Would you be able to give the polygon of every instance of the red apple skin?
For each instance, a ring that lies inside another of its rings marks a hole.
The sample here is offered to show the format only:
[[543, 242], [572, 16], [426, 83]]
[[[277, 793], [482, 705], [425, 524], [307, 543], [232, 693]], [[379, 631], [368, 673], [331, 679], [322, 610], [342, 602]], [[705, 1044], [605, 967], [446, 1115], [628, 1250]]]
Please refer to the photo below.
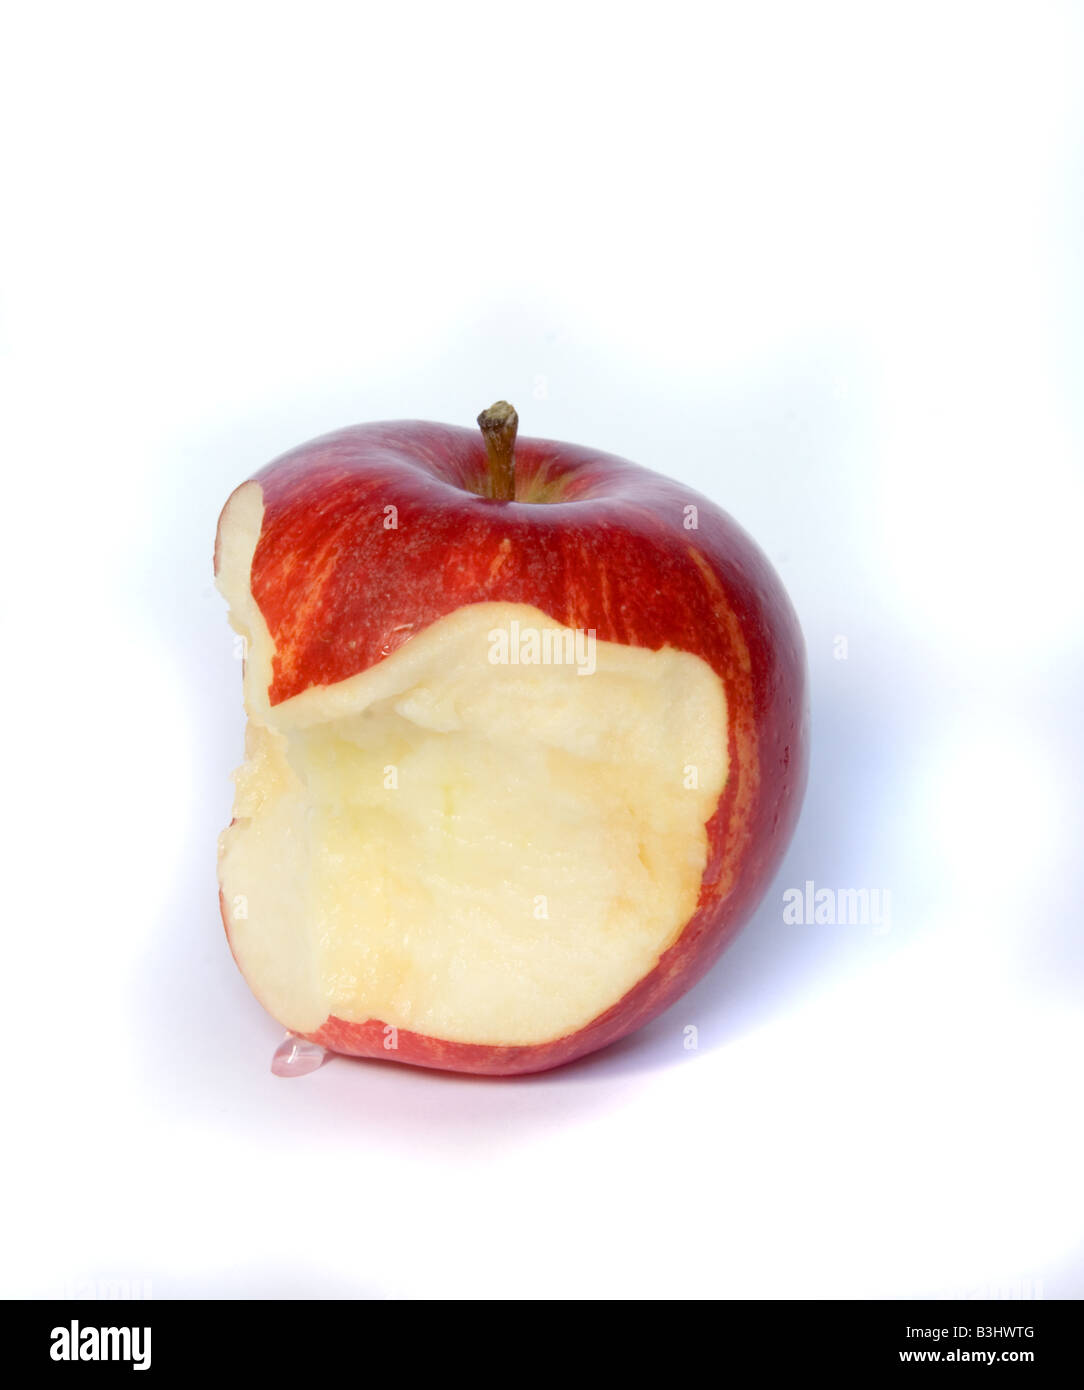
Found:
[[466, 604], [488, 601], [530, 604], [570, 628], [594, 629], [599, 640], [655, 649], [668, 645], [703, 657], [724, 683], [730, 718], [728, 781], [708, 828], [709, 848], [697, 910], [655, 968], [610, 1009], [576, 1032], [533, 1046], [480, 1046], [387, 1029], [380, 1019], [354, 1024], [332, 1016], [309, 1038], [337, 1053], [503, 1077], [551, 1069], [604, 1047], [655, 1018], [703, 975], [751, 915], [770, 884], [795, 827], [807, 776], [808, 716], [804, 646], [798, 622], [780, 581], [759, 548], [734, 520], [701, 495], [622, 459], [569, 444], [522, 438], [516, 445], [517, 497], [544, 481], [557, 502], [492, 501], [475, 494], [487, 467], [483, 441], [474, 430], [409, 420], [348, 428], [294, 449], [258, 473], [266, 509], [252, 568], [252, 590], [276, 646], [270, 700], [273, 705], [315, 686], [335, 683], [373, 666], [432, 623]]

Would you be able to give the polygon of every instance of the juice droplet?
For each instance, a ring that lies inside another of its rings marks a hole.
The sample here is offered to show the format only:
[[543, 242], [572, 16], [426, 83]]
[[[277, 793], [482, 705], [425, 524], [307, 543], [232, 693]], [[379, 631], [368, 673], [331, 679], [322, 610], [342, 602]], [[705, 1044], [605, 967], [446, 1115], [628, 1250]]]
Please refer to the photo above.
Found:
[[274, 1052], [271, 1063], [271, 1070], [274, 1075], [287, 1078], [307, 1075], [320, 1067], [327, 1055], [326, 1051], [322, 1046], [288, 1033]]

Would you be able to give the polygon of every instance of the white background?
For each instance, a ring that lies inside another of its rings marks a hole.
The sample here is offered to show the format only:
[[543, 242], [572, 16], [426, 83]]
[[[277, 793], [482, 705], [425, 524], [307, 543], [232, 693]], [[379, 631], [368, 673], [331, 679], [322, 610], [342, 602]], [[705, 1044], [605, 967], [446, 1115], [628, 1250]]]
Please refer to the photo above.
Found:
[[[3, 1291], [19, 1296], [128, 1286], [157, 1296], [787, 1296], [1083, 1293], [1081, 1163], [1081, 566], [1084, 327], [1081, 8], [1054, 4], [550, 4], [9, 6], [0, 39], [5, 788]], [[500, 395], [518, 403], [524, 433], [575, 440], [632, 458], [704, 490], [751, 530], [783, 575], [808, 637], [814, 709], [813, 780], [782, 875], [741, 939], [704, 982], [646, 1031], [593, 1060], [538, 1078], [504, 1084], [338, 1060], [304, 1080], [276, 1081], [267, 1067], [281, 1031], [255, 1004], [229, 958], [217, 912], [213, 857], [241, 750], [240, 673], [209, 563], [216, 516], [231, 487], [285, 448], [348, 422], [409, 416], [465, 423]], [[782, 891], [805, 884], [890, 890], [891, 928], [784, 925]]]

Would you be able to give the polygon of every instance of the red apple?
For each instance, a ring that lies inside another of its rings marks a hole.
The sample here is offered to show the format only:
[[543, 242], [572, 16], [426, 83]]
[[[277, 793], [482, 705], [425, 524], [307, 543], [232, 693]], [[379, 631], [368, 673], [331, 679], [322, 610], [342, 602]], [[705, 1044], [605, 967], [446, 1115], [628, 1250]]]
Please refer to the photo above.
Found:
[[801, 632], [782, 585], [760, 550], [729, 516], [699, 494], [617, 457], [567, 444], [515, 437], [516, 413], [502, 403], [481, 416], [482, 433], [426, 422], [376, 423], [335, 432], [284, 455], [230, 495], [219, 522], [214, 568], [235, 628], [246, 637], [245, 698], [249, 721], [232, 822], [220, 841], [221, 906], [232, 953], [258, 999], [289, 1030], [338, 1052], [496, 1076], [543, 1071], [610, 1044], [656, 1016], [699, 979], [755, 909], [779, 863], [797, 818], [808, 766], [805, 667]]

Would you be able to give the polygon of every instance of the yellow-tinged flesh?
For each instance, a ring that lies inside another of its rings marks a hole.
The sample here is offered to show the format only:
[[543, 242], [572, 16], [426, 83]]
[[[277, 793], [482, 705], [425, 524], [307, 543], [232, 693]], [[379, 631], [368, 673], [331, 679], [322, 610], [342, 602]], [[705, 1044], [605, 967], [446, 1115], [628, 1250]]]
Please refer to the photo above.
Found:
[[272, 1014], [294, 1032], [313, 1032], [331, 1015], [356, 1023], [372, 1019], [451, 1041], [510, 1046], [542, 1043], [579, 1029], [616, 1002], [649, 971], [695, 911], [707, 850], [706, 828], [726, 779], [726, 706], [722, 683], [706, 663], [689, 653], [594, 643], [594, 672], [580, 675], [576, 664], [494, 665], [492, 633], [559, 627], [529, 605], [474, 603], [440, 619], [370, 671], [269, 707], [270, 638], [249, 593], [248, 578], [262, 511], [242, 489], [236, 524], [223, 522], [218, 581], [231, 605], [231, 620], [248, 638], [246, 762], [237, 774], [236, 821], [220, 839], [220, 874], [234, 952], [253, 990]]

